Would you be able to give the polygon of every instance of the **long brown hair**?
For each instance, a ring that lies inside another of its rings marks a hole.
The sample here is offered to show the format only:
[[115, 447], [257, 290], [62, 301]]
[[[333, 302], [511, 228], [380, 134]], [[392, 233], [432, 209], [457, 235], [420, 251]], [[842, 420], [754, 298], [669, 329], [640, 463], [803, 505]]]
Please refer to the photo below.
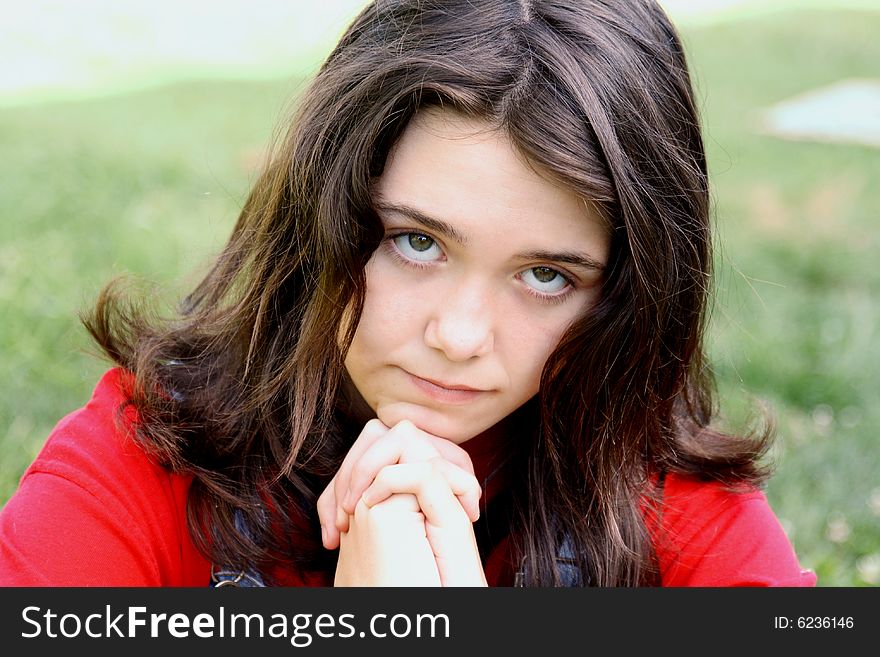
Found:
[[[294, 120], [250, 194], [226, 247], [174, 319], [160, 321], [124, 302], [114, 286], [106, 288], [85, 324], [109, 356], [137, 375], [129, 395], [142, 418], [136, 429], [141, 443], [172, 470], [193, 474], [188, 510], [193, 539], [214, 562], [237, 567], [285, 561], [305, 569], [333, 569], [334, 555], [321, 549], [314, 502], [359, 431], [340, 412], [344, 354], [360, 314], [365, 293], [364, 267], [383, 234], [372, 204], [371, 183], [382, 172], [388, 152], [417, 110], [440, 105], [491, 123], [504, 131], [527, 159], [597, 207], [612, 231], [611, 253], [599, 302], [572, 326], [546, 364], [531, 423], [515, 438], [523, 448], [516, 464], [524, 474], [514, 485], [512, 538], [528, 585], [560, 584], [556, 560], [564, 541], [586, 584], [620, 586], [658, 583], [656, 560], [645, 521], [646, 503], [666, 472], [675, 472], [737, 485], [761, 483], [769, 435], [736, 437], [709, 427], [715, 413], [711, 375], [703, 351], [712, 252], [705, 154], [684, 52], [676, 32], [660, 8], [650, 0], [376, 0], [355, 19], [302, 98]], [[335, 327], [349, 326], [341, 345]]]

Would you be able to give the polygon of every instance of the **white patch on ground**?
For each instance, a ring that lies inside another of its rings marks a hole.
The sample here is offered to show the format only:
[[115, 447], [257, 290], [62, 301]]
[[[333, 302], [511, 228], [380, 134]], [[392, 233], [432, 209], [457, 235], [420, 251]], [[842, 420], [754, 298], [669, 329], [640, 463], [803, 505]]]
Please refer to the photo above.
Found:
[[787, 139], [817, 141], [835, 143], [854, 143], [876, 147], [880, 147], [880, 79], [853, 79], [842, 81], [798, 96], [780, 103], [766, 110], [760, 118], [758, 128], [761, 132]]

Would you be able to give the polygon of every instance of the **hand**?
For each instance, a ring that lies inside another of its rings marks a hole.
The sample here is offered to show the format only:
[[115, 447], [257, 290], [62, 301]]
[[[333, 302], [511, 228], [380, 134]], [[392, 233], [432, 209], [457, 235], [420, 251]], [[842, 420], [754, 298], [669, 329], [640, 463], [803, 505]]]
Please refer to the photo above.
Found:
[[[433, 556], [435, 567], [402, 581], [423, 581], [423, 576], [431, 580], [439, 573], [440, 583], [446, 586], [486, 585], [472, 524], [479, 516], [480, 487], [473, 474], [473, 467], [466, 452], [450, 441], [423, 432], [406, 420], [390, 429], [377, 420], [371, 420], [365, 427], [346, 457], [337, 474], [319, 498], [318, 507], [324, 545], [330, 550], [340, 544], [340, 560], [337, 572], [338, 583], [393, 582], [388, 564], [397, 564], [407, 570], [412, 563], [401, 557], [391, 557], [400, 548], [397, 532], [408, 545], [413, 540], [412, 524], [404, 517], [397, 523], [386, 514], [384, 505], [392, 503], [391, 509], [403, 510], [396, 498], [415, 499], [423, 521], [421, 535], [428, 540]], [[353, 563], [364, 570], [363, 577], [353, 576]], [[372, 516], [372, 510], [382, 508], [379, 519]], [[421, 557], [420, 545], [410, 550]]]
[[368, 422], [344, 459], [337, 473], [318, 499], [317, 508], [322, 531], [322, 543], [329, 550], [339, 546], [340, 532], [348, 529], [350, 516], [362, 494], [382, 468], [387, 465], [427, 461], [438, 458], [448, 462], [448, 466], [437, 464], [447, 476], [471, 522], [475, 522], [479, 517], [480, 487], [474, 476], [473, 466], [469, 456], [462, 448], [450, 441], [422, 431], [409, 421], [403, 421], [390, 428], [376, 418]]
[[414, 495], [398, 494], [368, 508], [362, 500], [356, 505], [349, 530], [342, 534], [334, 586], [440, 586], [440, 577], [436, 561], [426, 534], [424, 516]]
[[[432, 551], [441, 586], [487, 586], [472, 523], [450, 484], [450, 472], [455, 472], [454, 466], [440, 458], [435, 458], [430, 461], [386, 466], [380, 470], [373, 482], [364, 492], [356, 508], [365, 507], [372, 510], [397, 498], [415, 496], [417, 505], [424, 517], [424, 533]], [[352, 528], [358, 520], [356, 511]]]

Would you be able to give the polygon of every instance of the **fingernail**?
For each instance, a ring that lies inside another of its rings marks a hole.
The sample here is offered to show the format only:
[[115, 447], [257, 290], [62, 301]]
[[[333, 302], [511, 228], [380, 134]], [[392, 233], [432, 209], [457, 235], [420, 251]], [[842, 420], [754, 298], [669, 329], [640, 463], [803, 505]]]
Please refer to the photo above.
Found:
[[324, 525], [322, 524], [321, 523], [321, 527], [322, 543], [325, 547], [327, 543], [327, 531]]

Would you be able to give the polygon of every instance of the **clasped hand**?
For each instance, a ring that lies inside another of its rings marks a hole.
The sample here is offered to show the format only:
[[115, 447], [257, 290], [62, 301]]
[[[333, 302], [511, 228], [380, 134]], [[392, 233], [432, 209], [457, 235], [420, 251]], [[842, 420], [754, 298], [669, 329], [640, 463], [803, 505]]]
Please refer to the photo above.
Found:
[[469, 456], [461, 447], [447, 440], [424, 432], [408, 421], [402, 421], [390, 428], [375, 418], [368, 422], [346, 456], [339, 470], [318, 499], [317, 507], [322, 529], [322, 543], [328, 549], [340, 548], [335, 580], [335, 586], [487, 586], [472, 525], [479, 518], [479, 500], [482, 493]]

